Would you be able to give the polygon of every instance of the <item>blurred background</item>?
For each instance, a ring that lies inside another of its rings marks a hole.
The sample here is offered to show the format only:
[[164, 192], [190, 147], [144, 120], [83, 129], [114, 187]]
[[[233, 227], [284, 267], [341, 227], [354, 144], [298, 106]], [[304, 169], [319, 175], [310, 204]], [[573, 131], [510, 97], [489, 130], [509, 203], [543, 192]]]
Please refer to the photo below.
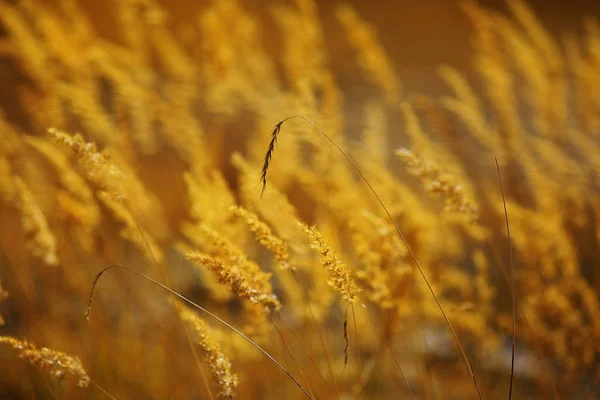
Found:
[[[428, 94], [440, 94], [444, 88], [434, 77], [437, 66], [442, 63], [450, 64], [468, 75], [471, 67], [470, 27], [459, 1], [427, 0], [422, 2], [404, 1], [385, 1], [372, 5], [359, 1], [348, 1], [343, 4], [349, 4], [377, 29], [380, 42], [393, 62], [407, 91], [419, 91]], [[334, 72], [345, 91], [352, 91], [349, 99], [363, 95], [366, 89], [356, 80], [360, 73], [358, 65], [346, 61], [352, 57], [352, 52], [344, 38], [342, 28], [335, 21], [334, 6], [342, 3], [327, 0], [319, 3], [318, 13], [323, 25], [325, 43]], [[527, 3], [547, 30], [557, 36], [566, 33], [583, 34], [583, 22], [586, 17], [597, 16], [600, 11], [600, 7], [595, 1], [575, 0], [569, 2], [534, 0]], [[81, 1], [81, 5], [100, 36], [110, 40], [119, 41], [121, 37], [114, 7], [111, 2]], [[176, 1], [160, 3], [169, 13], [168, 23], [169, 29], [176, 34], [184, 34], [185, 28], [193, 24], [198, 13], [210, 3], [205, 1]], [[268, 33], [268, 26], [276, 27], [268, 6], [287, 3], [278, 1], [259, 1], [249, 0], [243, 4], [265, 27], [263, 40], [268, 52], [274, 56], [281, 55], [283, 43], [280, 35]], [[4, 59], [0, 71], [5, 87], [17, 78], [8, 61]], [[504, 0], [485, 0], [478, 3], [498, 12], [506, 12], [508, 8]], [[6, 110], [17, 106], [10, 101], [9, 90], [3, 90], [2, 104]], [[43, 3], [54, 8], [53, 0], [48, 0]]]

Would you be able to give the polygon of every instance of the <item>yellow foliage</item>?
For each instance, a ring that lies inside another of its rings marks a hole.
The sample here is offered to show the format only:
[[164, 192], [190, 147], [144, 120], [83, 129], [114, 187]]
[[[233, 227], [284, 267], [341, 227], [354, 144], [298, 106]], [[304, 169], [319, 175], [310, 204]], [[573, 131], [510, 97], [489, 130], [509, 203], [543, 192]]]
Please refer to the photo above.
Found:
[[[87, 324], [82, 315], [93, 278], [104, 267], [118, 264], [154, 278], [239, 329], [276, 360], [312, 398], [467, 398], [476, 394], [447, 326], [452, 325], [474, 369], [482, 398], [504, 398], [511, 375], [512, 304], [509, 247], [494, 158], [498, 159], [506, 196], [515, 274], [517, 327], [513, 398], [586, 398], [585, 389], [600, 378], [600, 282], [598, 273], [600, 232], [600, 25], [597, 18], [585, 18], [581, 30], [558, 38], [523, 0], [508, 0], [505, 12], [471, 0], [444, 6], [464, 12], [471, 31], [470, 67], [445, 60], [423, 83], [406, 81], [415, 70], [411, 60], [397, 60], [386, 30], [349, 5], [332, 6], [312, 0], [257, 2], [219, 0], [181, 5], [149, 0], [99, 2], [22, 0], [0, 2], [0, 61], [3, 92], [0, 107], [0, 281], [1, 342], [17, 352], [1, 352], [0, 396], [72, 398], [107, 396], [117, 398], [300, 398], [305, 395], [272, 361], [228, 327], [173, 304], [157, 288], [115, 270], [97, 288], [94, 318]], [[40, 380], [22, 372], [18, 355], [58, 380]], [[38, 348], [16, 337], [25, 337], [81, 356], [90, 372], [89, 377], [78, 359], [54, 350]], [[269, 182], [263, 192], [259, 175], [274, 124], [275, 134], [268, 154]], [[414, 264], [415, 256], [451, 323], [447, 323]], [[378, 195], [377, 199], [337, 146], [347, 152]], [[83, 388], [66, 388], [61, 378], [71, 378]], [[189, 345], [202, 349], [205, 357], [194, 358]]]

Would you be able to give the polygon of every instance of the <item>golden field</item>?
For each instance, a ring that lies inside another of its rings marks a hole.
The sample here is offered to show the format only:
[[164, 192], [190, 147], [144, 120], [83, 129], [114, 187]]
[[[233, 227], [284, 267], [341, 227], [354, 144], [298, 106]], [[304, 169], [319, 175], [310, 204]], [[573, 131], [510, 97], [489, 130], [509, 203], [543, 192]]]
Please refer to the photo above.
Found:
[[[522, 0], [507, 0], [502, 7], [468, 0], [450, 4], [431, 0], [431, 24], [443, 23], [450, 14], [456, 35], [393, 39], [402, 29], [382, 30], [365, 16], [402, 13], [402, 8], [383, 2], [372, 12], [350, 5], [304, 0], [260, 1], [223, 0], [169, 5], [152, 0], [87, 1], [0, 0], [0, 337], [0, 397], [8, 399], [302, 399], [600, 399], [600, 49], [600, 20], [590, 12], [565, 30], [548, 29], [535, 10]], [[399, 63], [402, 45], [413, 58]]]

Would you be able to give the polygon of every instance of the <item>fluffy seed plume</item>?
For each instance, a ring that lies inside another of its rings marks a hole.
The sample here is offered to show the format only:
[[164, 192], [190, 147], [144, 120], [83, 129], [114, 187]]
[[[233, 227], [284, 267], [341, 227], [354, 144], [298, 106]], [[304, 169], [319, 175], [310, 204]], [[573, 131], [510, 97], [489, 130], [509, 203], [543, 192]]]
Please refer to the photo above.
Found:
[[277, 311], [282, 307], [277, 297], [272, 292], [272, 288], [269, 280], [270, 274], [260, 271], [257, 266], [254, 269], [254, 264], [246, 263], [238, 263], [231, 265], [225, 263], [222, 259], [198, 252], [190, 252], [185, 255], [192, 262], [202, 265], [212, 271], [218, 278], [220, 282], [228, 285], [231, 291], [243, 298], [254, 304], [260, 304], [264, 306], [267, 312]]
[[297, 222], [300, 226], [307, 234], [309, 238], [310, 246], [320, 254], [322, 264], [328, 270], [329, 276], [327, 283], [336, 291], [341, 295], [343, 299], [351, 303], [357, 300], [360, 289], [356, 284], [347, 265], [339, 259], [337, 255], [333, 250], [326, 242], [320, 233], [315, 227], [311, 227], [301, 222]]
[[231, 371], [232, 365], [227, 355], [224, 354], [221, 348], [213, 339], [210, 335], [206, 322], [181, 304], [177, 302], [176, 307], [183, 320], [190, 323], [195, 329], [198, 337], [198, 343], [204, 352], [207, 365], [211, 372], [214, 381], [218, 388], [217, 398], [222, 399], [230, 399], [236, 396], [236, 391], [239, 384], [239, 380], [237, 375]]
[[36, 367], [60, 381], [64, 379], [68, 379], [74, 381], [77, 386], [86, 388], [90, 386], [91, 381], [78, 358], [74, 358], [62, 352], [46, 348], [37, 348], [26, 341], [22, 341], [10, 336], [0, 336], [0, 343], [11, 346], [18, 351], [20, 357], [26, 360]]
[[263, 222], [259, 219], [257, 215], [239, 206], [231, 206], [229, 209], [232, 213], [243, 220], [248, 226], [251, 231], [255, 236], [259, 243], [274, 254], [276, 259], [279, 264], [280, 269], [284, 270], [290, 268], [288, 248], [286, 244], [281, 239], [274, 235], [270, 228]]
[[419, 177], [424, 184], [427, 191], [433, 194], [444, 196], [445, 206], [446, 210], [460, 213], [466, 215], [472, 223], [476, 222], [479, 218], [479, 210], [477, 206], [467, 198], [461, 185], [454, 182], [451, 177], [443, 173], [434, 165], [422, 157], [416, 155], [406, 148], [400, 148], [395, 152], [405, 163], [411, 169], [411, 173]]
[[48, 129], [48, 135], [58, 143], [65, 145], [73, 151], [86, 172], [88, 178], [105, 191], [117, 199], [122, 200], [124, 183], [126, 178], [123, 172], [105, 151], [100, 152], [97, 147], [93, 142], [86, 142], [80, 134], [71, 135], [63, 131], [52, 128]]

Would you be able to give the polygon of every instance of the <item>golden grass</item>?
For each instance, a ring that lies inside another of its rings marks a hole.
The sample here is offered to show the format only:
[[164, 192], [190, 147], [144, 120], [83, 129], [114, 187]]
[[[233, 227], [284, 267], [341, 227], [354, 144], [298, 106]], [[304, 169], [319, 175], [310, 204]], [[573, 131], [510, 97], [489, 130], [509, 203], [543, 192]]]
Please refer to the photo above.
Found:
[[[374, 26], [347, 4], [332, 9], [333, 28], [322, 23], [320, 4], [313, 0], [260, 4], [260, 13], [238, 0], [216, 0], [202, 6], [199, 14], [180, 27], [158, 1], [112, 1], [111, 38], [97, 29], [97, 19], [78, 0], [0, 2], [0, 60], [10, 73], [0, 120], [0, 396], [75, 398], [382, 398], [593, 398], [600, 395], [594, 383], [600, 379], [600, 281], [597, 269], [600, 241], [600, 30], [597, 18], [586, 19], [582, 35], [553, 36], [523, 0], [508, 0], [505, 13], [469, 0], [460, 3], [471, 28], [472, 68], [466, 71], [445, 63], [436, 69], [443, 96], [408, 93]], [[362, 74], [353, 79], [370, 95], [357, 99], [336, 74], [330, 32], [336, 33]], [[88, 323], [84, 313], [92, 282], [94, 315]]]
[[42, 371], [48, 373], [51, 377], [60, 381], [64, 379], [68, 379], [74, 381], [78, 387], [87, 388], [90, 386], [90, 379], [83, 367], [80, 360], [58, 351], [47, 348], [37, 348], [30, 343], [6, 336], [0, 336], [0, 344], [8, 345], [18, 352], [19, 357], [24, 359]]

